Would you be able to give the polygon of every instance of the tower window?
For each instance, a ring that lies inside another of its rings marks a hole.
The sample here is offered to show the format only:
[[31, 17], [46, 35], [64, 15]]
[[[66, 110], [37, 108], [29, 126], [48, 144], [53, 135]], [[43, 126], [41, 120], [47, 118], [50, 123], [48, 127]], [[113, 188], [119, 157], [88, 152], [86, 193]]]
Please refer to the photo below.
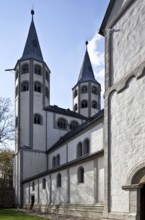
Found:
[[84, 142], [84, 154], [89, 154], [90, 150], [90, 144], [88, 139], [87, 138]]
[[42, 125], [43, 123], [42, 116], [38, 114], [35, 114], [34, 117], [34, 124]]
[[24, 92], [29, 90], [29, 85], [27, 81], [23, 82], [22, 81], [21, 87], [21, 91]]
[[61, 173], [57, 174], [57, 187], [61, 187], [61, 174], [59, 174]]
[[16, 86], [15, 93], [16, 98], [18, 95], [18, 86]]
[[92, 88], [92, 92], [93, 94], [97, 94], [98, 92], [98, 91], [97, 87], [93, 86]]
[[87, 105], [87, 100], [83, 100], [81, 103], [81, 108], [87, 108], [88, 104]]
[[57, 124], [58, 128], [65, 129], [66, 129], [67, 125], [66, 120], [62, 118], [60, 119], [59, 119]]
[[19, 78], [18, 77], [18, 69], [16, 72], [15, 79]]
[[87, 93], [87, 86], [82, 86], [81, 91], [81, 93]]
[[84, 183], [84, 168], [83, 167], [79, 167], [78, 171], [77, 172], [78, 183]]
[[46, 71], [45, 75], [46, 73], [46, 79], [49, 83], [49, 75], [47, 71]]
[[45, 91], [46, 96], [49, 100], [49, 91], [47, 87], [46, 86]]
[[96, 101], [92, 101], [92, 108], [93, 108], [97, 109], [98, 105], [97, 107], [97, 102]]
[[32, 185], [32, 191], [36, 190], [35, 189], [35, 182], [33, 180]]
[[72, 130], [78, 127], [78, 122], [76, 121], [72, 121], [70, 125], [70, 129]]
[[29, 69], [29, 68], [28, 64], [24, 64], [22, 67], [22, 74], [28, 73]]
[[34, 91], [41, 93], [41, 83], [39, 82], [35, 82], [34, 87]]
[[77, 146], [77, 158], [81, 157], [83, 153], [82, 150], [82, 143], [79, 143]]
[[46, 179], [44, 177], [42, 183], [42, 188], [45, 189], [46, 189]]
[[18, 126], [18, 117], [16, 117], [15, 124], [16, 129]]
[[76, 89], [74, 92], [74, 99], [78, 94], [77, 90]]
[[60, 164], [60, 155], [58, 154], [56, 158], [56, 165], [59, 166]]
[[56, 166], [56, 157], [54, 156], [52, 160], [52, 168], [55, 168]]
[[39, 75], [41, 75], [41, 66], [37, 65], [35, 65], [35, 67], [34, 72]]

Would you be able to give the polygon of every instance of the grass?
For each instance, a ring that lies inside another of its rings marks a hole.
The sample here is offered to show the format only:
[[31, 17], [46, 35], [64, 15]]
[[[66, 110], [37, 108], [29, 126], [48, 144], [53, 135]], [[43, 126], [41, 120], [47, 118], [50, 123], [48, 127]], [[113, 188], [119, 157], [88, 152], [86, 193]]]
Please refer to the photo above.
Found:
[[30, 216], [30, 215], [16, 210], [14, 209], [0, 209], [0, 220], [43, 220], [46, 218], [34, 216]]

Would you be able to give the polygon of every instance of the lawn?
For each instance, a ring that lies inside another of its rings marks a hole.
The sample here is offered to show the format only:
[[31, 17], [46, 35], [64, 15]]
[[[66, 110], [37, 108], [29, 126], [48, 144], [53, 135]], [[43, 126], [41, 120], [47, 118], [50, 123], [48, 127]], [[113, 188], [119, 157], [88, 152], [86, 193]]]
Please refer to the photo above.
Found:
[[0, 220], [45, 220], [46, 218], [34, 216], [31, 216], [25, 213], [18, 211], [14, 209], [0, 209]]

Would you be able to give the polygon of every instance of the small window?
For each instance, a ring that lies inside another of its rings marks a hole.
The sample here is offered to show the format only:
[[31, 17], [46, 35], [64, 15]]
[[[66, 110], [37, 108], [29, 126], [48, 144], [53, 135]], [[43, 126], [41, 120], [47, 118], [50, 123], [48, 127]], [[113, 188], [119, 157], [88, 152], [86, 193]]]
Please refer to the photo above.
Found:
[[39, 82], [35, 82], [34, 87], [34, 91], [41, 93], [41, 83]]
[[54, 156], [52, 160], [52, 168], [55, 168], [56, 166], [56, 157]]
[[83, 153], [82, 150], [82, 143], [79, 143], [77, 146], [77, 158], [81, 157]]
[[84, 183], [84, 168], [83, 167], [79, 167], [77, 174], [78, 179], [78, 183]]
[[43, 124], [42, 117], [41, 115], [37, 114], [35, 114], [34, 117], [34, 124], [42, 125]]
[[49, 99], [49, 91], [47, 87], [45, 87], [45, 93], [47, 98]]
[[36, 190], [35, 189], [35, 182], [33, 180], [32, 185], [32, 191]]
[[15, 79], [19, 78], [18, 77], [18, 73], [19, 73], [17, 69], [15, 76]]
[[97, 94], [98, 92], [98, 91], [97, 87], [93, 86], [92, 88], [92, 92], [93, 94]]
[[78, 94], [77, 90], [76, 89], [74, 92], [74, 99]]
[[81, 108], [87, 108], [88, 104], [87, 105], [87, 100], [83, 100], [81, 104]]
[[87, 93], [87, 86], [82, 86], [81, 91], [81, 93]]
[[66, 129], [67, 125], [66, 120], [64, 119], [59, 119], [57, 124], [58, 128], [65, 129]]
[[18, 117], [16, 117], [15, 126], [17, 129], [18, 125]]
[[24, 92], [29, 90], [29, 85], [27, 81], [26, 81], [22, 83], [21, 86], [21, 91]]
[[56, 165], [59, 166], [60, 164], [60, 155], [58, 154], [56, 158]]
[[57, 174], [57, 187], [61, 187], [61, 174], [59, 174], [61, 173]]
[[41, 66], [37, 65], [35, 65], [35, 69], [34, 70], [35, 74], [41, 75]]
[[88, 139], [87, 138], [84, 142], [84, 154], [89, 154], [90, 150], [90, 144]]
[[78, 122], [76, 121], [72, 121], [70, 125], [70, 129], [72, 130], [78, 127]]
[[74, 106], [74, 111], [77, 111], [78, 108], [76, 103]]
[[92, 101], [92, 108], [98, 109], [97, 108], [98, 106], [96, 101]]
[[46, 79], [49, 83], [49, 75], [47, 71], [46, 72]]
[[29, 68], [28, 64], [24, 64], [22, 67], [22, 74], [28, 73], [29, 69]]
[[46, 189], [46, 179], [44, 177], [42, 183], [42, 188], [45, 189]]

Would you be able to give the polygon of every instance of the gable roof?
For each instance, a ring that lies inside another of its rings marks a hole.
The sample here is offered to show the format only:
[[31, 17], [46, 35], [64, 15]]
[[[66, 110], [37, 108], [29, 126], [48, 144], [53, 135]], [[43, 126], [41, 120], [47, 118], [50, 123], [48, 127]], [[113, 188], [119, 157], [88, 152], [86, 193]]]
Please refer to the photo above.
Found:
[[103, 35], [104, 37], [104, 32], [107, 22], [108, 19], [114, 6], [116, 0], [110, 0], [110, 2], [108, 6], [103, 20], [101, 26], [99, 30], [99, 34]]
[[83, 123], [79, 126], [73, 130], [67, 133], [58, 140], [51, 148], [47, 150], [47, 154], [48, 153], [56, 148], [60, 145], [64, 143], [66, 141], [73, 137], [73, 136], [77, 134], [86, 128], [93, 123], [101, 118], [105, 117], [104, 116], [104, 109], [103, 109], [96, 114], [87, 120], [87, 121]]
[[49, 105], [49, 106], [44, 108], [44, 110], [57, 113], [69, 116], [78, 118], [83, 119], [87, 120], [86, 119], [88, 118], [76, 112], [72, 111], [68, 108], [68, 109], [61, 108], [56, 105]]
[[20, 60], [31, 59], [29, 58], [35, 59], [39, 61], [43, 62], [43, 58], [39, 42], [37, 35], [36, 29], [35, 26], [33, 19], [34, 12], [32, 9], [31, 13], [32, 15], [32, 19], [29, 30], [28, 35], [24, 49], [23, 54]]

